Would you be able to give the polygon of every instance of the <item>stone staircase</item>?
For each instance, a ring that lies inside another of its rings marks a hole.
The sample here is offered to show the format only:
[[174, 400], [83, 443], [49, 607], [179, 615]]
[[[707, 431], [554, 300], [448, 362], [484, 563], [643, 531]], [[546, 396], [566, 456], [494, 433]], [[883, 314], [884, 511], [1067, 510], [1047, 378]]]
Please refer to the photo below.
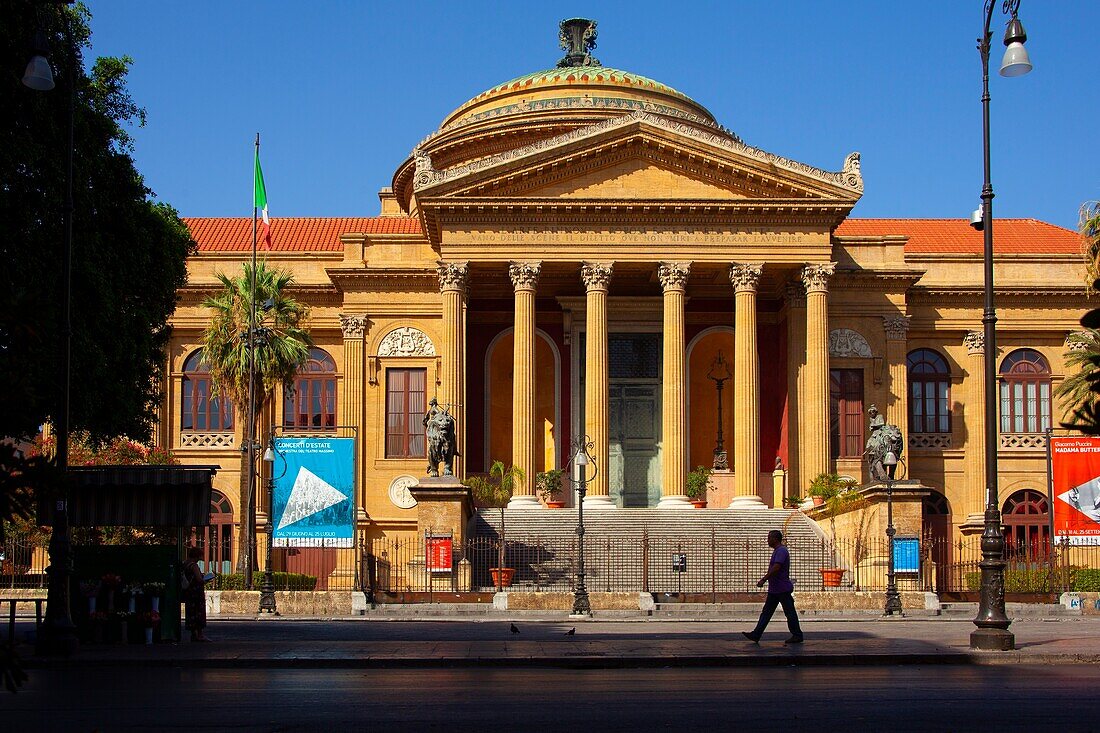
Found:
[[[756, 591], [755, 582], [765, 573], [770, 552], [765, 541], [768, 530], [783, 530], [792, 555], [792, 575], [798, 589], [815, 590], [822, 586], [818, 568], [835, 565], [820, 529], [801, 512], [781, 509], [735, 510], [691, 510], [619, 509], [585, 512], [585, 560], [588, 591], [672, 593], [739, 593]], [[571, 510], [505, 510], [506, 566], [516, 570], [512, 586], [517, 590], [542, 590], [567, 591], [573, 589], [577, 547], [577, 511]], [[487, 568], [496, 566], [501, 517], [500, 509], [481, 510], [472, 520], [472, 543], [473, 587], [487, 589], [493, 585]], [[681, 572], [674, 569], [674, 562], [682, 555], [686, 563]]]

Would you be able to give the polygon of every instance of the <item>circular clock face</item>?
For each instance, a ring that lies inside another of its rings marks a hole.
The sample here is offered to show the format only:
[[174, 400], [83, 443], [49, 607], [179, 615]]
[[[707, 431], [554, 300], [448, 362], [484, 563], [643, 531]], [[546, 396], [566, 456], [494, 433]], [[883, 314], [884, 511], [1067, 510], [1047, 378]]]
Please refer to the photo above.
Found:
[[389, 489], [389, 497], [392, 503], [399, 508], [404, 509], [409, 509], [416, 506], [417, 502], [409, 490], [409, 487], [416, 485], [419, 481], [411, 475], [403, 475], [395, 478], [391, 483]]

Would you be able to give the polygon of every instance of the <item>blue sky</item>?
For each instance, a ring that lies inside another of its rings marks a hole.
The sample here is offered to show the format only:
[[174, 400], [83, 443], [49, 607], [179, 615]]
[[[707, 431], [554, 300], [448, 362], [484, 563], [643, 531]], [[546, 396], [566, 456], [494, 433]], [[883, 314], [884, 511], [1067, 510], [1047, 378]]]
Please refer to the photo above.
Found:
[[[860, 150], [866, 191], [853, 217], [962, 217], [978, 206], [981, 183], [981, 68], [975, 44], [982, 22], [982, 0], [723, 2], [488, 3], [354, 0], [303, 2], [85, 0], [92, 11], [93, 55], [132, 55], [130, 90], [149, 115], [147, 126], [135, 131], [135, 159], [149, 186], [186, 216], [251, 216], [253, 138], [261, 132], [263, 164], [272, 216], [369, 216], [378, 214], [377, 190], [391, 183], [393, 171], [451, 110], [490, 86], [557, 63], [557, 22], [567, 16], [595, 17], [600, 24], [596, 55], [605, 65], [649, 76], [690, 95], [752, 146], [830, 170], [839, 170], [847, 153]], [[1100, 4], [1092, 0], [1023, 0], [1020, 10], [1035, 71], [1018, 79], [997, 76], [1005, 17], [996, 1], [991, 85], [994, 207], [996, 217], [1032, 217], [1073, 228], [1081, 202], [1100, 197], [1095, 151], [1100, 98], [1096, 91], [1095, 31], [1100, 25]]]

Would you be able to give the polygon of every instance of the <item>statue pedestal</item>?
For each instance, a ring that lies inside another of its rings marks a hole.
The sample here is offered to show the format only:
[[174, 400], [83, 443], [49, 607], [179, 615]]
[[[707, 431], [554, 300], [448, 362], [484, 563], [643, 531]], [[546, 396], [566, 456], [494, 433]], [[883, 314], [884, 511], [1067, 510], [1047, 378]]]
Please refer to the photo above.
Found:
[[468, 521], [472, 513], [470, 490], [453, 476], [423, 477], [417, 484], [408, 488], [417, 502], [417, 512], [418, 532], [422, 538], [426, 532], [443, 532], [450, 531], [456, 546], [461, 546], [466, 540]]

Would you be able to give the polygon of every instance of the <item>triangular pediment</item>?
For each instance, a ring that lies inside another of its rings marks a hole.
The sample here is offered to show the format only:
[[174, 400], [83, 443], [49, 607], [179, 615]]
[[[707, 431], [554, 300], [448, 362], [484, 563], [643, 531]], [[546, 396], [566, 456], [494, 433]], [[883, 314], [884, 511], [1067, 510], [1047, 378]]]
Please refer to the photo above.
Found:
[[514, 198], [659, 201], [664, 200], [723, 201], [751, 200], [856, 201], [863, 194], [858, 154], [850, 155], [842, 172], [829, 172], [750, 147], [725, 131], [710, 131], [655, 114], [637, 113], [582, 127], [559, 136], [443, 170], [433, 170], [429, 156], [418, 153], [414, 187], [419, 197], [442, 198]]
[[516, 185], [499, 187], [497, 193], [508, 196], [519, 195], [526, 196], [595, 199], [661, 199], [722, 200], [760, 196], [760, 191], [752, 191], [749, 185], [741, 188], [702, 166], [676, 166], [675, 160], [666, 161], [659, 156], [643, 155], [626, 156], [620, 159], [587, 161], [560, 172], [549, 181], [529, 180]]

